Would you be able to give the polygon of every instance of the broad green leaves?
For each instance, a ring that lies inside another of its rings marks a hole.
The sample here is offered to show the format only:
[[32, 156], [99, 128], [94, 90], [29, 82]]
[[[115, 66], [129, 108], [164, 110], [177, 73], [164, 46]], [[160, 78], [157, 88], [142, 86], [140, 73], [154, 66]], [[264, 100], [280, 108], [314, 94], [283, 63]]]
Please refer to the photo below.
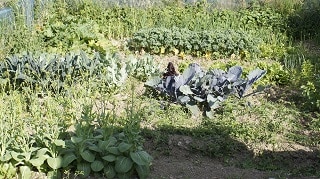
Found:
[[78, 163], [77, 166], [77, 170], [81, 172], [82, 173], [83, 173], [82, 177], [86, 177], [90, 175], [91, 171], [91, 164], [89, 163]]
[[76, 144], [82, 142], [83, 140], [83, 138], [74, 136], [72, 136], [71, 139], [72, 142]]
[[117, 174], [113, 166], [111, 165], [107, 165], [104, 169], [104, 175], [108, 178], [114, 178], [116, 175]]
[[73, 153], [68, 153], [64, 155], [63, 158], [62, 162], [62, 166], [65, 167], [69, 166], [73, 161], [77, 159], [76, 155]]
[[149, 166], [145, 165], [135, 165], [135, 167], [140, 179], [146, 179], [148, 176], [150, 172], [150, 170]]
[[110, 162], [112, 162], [116, 160], [116, 156], [114, 155], [108, 155], [101, 158], [104, 160]]
[[91, 163], [91, 167], [92, 171], [97, 172], [101, 171], [104, 167], [104, 165], [102, 161], [97, 160]]
[[59, 139], [55, 140], [54, 141], [53, 143], [57, 146], [65, 147], [65, 141], [61, 140], [57, 140]]
[[38, 167], [39, 167], [44, 164], [44, 161], [48, 158], [43, 157], [42, 158], [38, 158], [32, 159], [29, 161], [33, 166]]
[[[107, 178], [119, 177], [117, 178], [130, 177], [133, 171], [135, 171], [143, 177], [149, 175], [149, 169], [151, 162], [152, 158], [147, 152], [143, 151], [141, 146], [136, 147], [133, 143], [128, 141], [127, 133], [123, 132], [118, 134], [110, 136], [106, 138], [102, 132], [100, 135], [103, 137], [97, 137], [93, 136], [89, 138], [74, 136], [67, 142], [65, 142], [66, 146], [66, 151], [59, 160], [61, 167], [67, 168], [75, 164], [78, 171], [84, 173], [83, 177], [86, 177], [93, 173], [99, 173], [103, 172]], [[55, 162], [59, 162], [56, 159]], [[53, 163], [55, 161], [49, 161]]]
[[49, 157], [47, 160], [48, 165], [53, 169], [55, 170], [61, 167], [62, 165], [62, 157], [58, 156], [60, 157]]
[[151, 163], [152, 158], [147, 152], [143, 151], [139, 151], [135, 152], [131, 152], [130, 155], [131, 158], [136, 164], [141, 165], [149, 165], [150, 161]]
[[120, 173], [125, 173], [132, 169], [133, 164], [132, 160], [130, 158], [122, 156], [120, 156], [116, 159], [115, 164], [115, 170]]
[[20, 173], [19, 171], [19, 178], [21, 178], [30, 179], [32, 174], [31, 169], [27, 166], [20, 166], [19, 169]]
[[[87, 177], [94, 173], [102, 173], [109, 178], [117, 177], [120, 178], [129, 178], [133, 171], [136, 171], [141, 178], [146, 178], [149, 173], [149, 169], [152, 158], [147, 152], [141, 150], [142, 146], [135, 148], [133, 144], [127, 141], [127, 137], [125, 133], [121, 133], [117, 135], [111, 136], [106, 140], [102, 137], [86, 139], [74, 136], [67, 141], [61, 140], [54, 140], [53, 144], [56, 146], [64, 146], [61, 154], [55, 157], [52, 157], [49, 148], [31, 148], [31, 153], [21, 153], [13, 151], [7, 152], [6, 155], [2, 156], [1, 160], [7, 162], [13, 160], [20, 165], [19, 170], [20, 178], [31, 178], [31, 168], [36, 168], [40, 171], [43, 167], [48, 169], [48, 175], [53, 174], [62, 168], [73, 168], [80, 172], [82, 177]], [[7, 164], [2, 166], [3, 169], [7, 168], [6, 172], [14, 171], [15, 167]]]
[[89, 162], [93, 162], [95, 160], [95, 156], [91, 151], [87, 150], [86, 150], [82, 152], [80, 152], [81, 157], [86, 161]]
[[128, 151], [132, 146], [132, 144], [124, 143], [126, 142], [121, 142], [119, 145], [118, 150], [122, 153]]

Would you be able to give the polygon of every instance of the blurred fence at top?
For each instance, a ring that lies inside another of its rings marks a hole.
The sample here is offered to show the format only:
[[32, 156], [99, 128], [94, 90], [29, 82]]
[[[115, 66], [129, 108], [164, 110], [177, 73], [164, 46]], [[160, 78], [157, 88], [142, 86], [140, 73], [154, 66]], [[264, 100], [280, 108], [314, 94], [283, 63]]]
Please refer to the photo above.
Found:
[[[3, 24], [3, 23], [10, 24], [14, 24], [16, 15], [23, 16], [23, 17], [27, 26], [32, 26], [35, 16], [35, 9], [37, 4], [40, 10], [45, 10], [48, 3], [50, 2], [54, 2], [54, 0], [18, 0], [17, 4], [13, 7], [7, 7], [0, 4], [0, 23]], [[104, 5], [107, 7], [114, 6], [144, 7], [151, 6], [158, 6], [165, 5], [169, 3], [175, 3], [177, 2], [187, 4], [194, 4], [198, 2], [202, 2], [205, 0], [173, 0], [175, 1], [169, 0], [91, 0]], [[255, 0], [206, 0], [205, 2], [209, 3], [213, 5], [213, 7], [220, 8], [232, 8], [243, 7], [243, 5]], [[73, 0], [76, 1], [82, 1], [80, 0]]]
[[[133, 7], [138, 7], [157, 6], [164, 5], [170, 3], [179, 3], [190, 4], [194, 4], [198, 2], [202, 2], [205, 0], [93, 0], [102, 3], [109, 6], [113, 6], [116, 5], [121, 6], [123, 5]], [[241, 7], [245, 4], [249, 3], [255, 0], [206, 0], [204, 1], [211, 4], [215, 7], [220, 8], [234, 8]]]

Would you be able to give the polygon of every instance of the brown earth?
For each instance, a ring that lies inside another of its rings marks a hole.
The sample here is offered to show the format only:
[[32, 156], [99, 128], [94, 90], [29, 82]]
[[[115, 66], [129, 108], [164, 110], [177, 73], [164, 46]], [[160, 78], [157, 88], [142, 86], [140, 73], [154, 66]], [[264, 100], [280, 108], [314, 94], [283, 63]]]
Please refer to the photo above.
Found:
[[[166, 147], [159, 150], [153, 141], [147, 141], [145, 146], [147, 151], [154, 157], [151, 170], [150, 179], [222, 179], [226, 178], [261, 179], [274, 179], [278, 178], [303, 179], [314, 179], [319, 177], [307, 176], [290, 176], [290, 173], [261, 171], [250, 168], [245, 169], [230, 165], [229, 166], [224, 162], [219, 159], [205, 156], [201, 153], [194, 151], [190, 148], [191, 144], [195, 142], [191, 137], [180, 135], [171, 135], [168, 140], [168, 144]], [[309, 154], [312, 156], [300, 156], [306, 154], [303, 152], [299, 154], [298, 158], [304, 157], [308, 159], [299, 161], [291, 160], [299, 165], [300, 161], [302, 164], [309, 163], [309, 160], [314, 160], [314, 154]], [[236, 156], [236, 158], [241, 158], [241, 156]], [[251, 155], [244, 154], [244, 156], [249, 156]], [[249, 151], [243, 151], [244, 153]], [[291, 155], [285, 158], [291, 157]]]

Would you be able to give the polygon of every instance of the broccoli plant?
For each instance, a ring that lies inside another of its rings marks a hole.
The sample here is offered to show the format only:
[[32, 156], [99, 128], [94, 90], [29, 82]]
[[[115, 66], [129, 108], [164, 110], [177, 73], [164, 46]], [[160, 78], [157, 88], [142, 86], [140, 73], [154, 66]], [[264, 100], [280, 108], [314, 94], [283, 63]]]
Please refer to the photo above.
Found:
[[241, 78], [242, 72], [242, 67], [238, 66], [233, 66], [227, 71], [219, 69], [213, 69], [205, 72], [198, 64], [194, 63], [190, 64], [188, 68], [180, 75], [174, 73], [170, 73], [168, 70], [175, 70], [169, 67], [172, 65], [169, 62], [168, 66], [166, 74], [172, 74], [161, 77], [155, 77], [146, 82], [145, 85], [153, 88], [161, 92], [170, 98], [172, 101], [186, 106], [193, 112], [199, 111], [198, 104], [203, 104], [207, 116], [210, 117], [212, 111], [220, 107], [221, 103], [226, 100], [229, 96], [234, 94], [240, 98], [244, 97], [246, 92], [251, 87], [254, 82], [258, 80], [266, 74], [266, 71], [258, 68], [249, 73], [246, 78]]

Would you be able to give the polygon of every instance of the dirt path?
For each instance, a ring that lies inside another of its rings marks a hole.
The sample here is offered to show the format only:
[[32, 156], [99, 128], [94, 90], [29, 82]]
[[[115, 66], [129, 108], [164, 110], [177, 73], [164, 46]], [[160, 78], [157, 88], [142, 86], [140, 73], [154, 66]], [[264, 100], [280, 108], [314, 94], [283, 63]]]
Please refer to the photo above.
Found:
[[152, 164], [151, 173], [149, 177], [151, 179], [232, 179], [238, 178], [249, 179], [275, 179], [279, 178], [298, 179], [314, 179], [319, 177], [289, 176], [291, 175], [287, 173], [274, 172], [260, 171], [255, 169], [249, 168], [246, 169], [233, 166], [226, 166], [222, 161], [202, 155], [202, 154], [188, 149], [185, 142], [188, 137], [186, 136], [175, 136], [175, 141], [169, 142], [168, 146], [159, 150], [155, 150], [156, 146], [155, 147], [152, 141], [147, 142], [146, 147], [148, 151], [154, 158], [154, 160]]
[[153, 163], [153, 166], [150, 178], [155, 179], [161, 178], [166, 179], [193, 179], [197, 178], [201, 179], [230, 178], [245, 178], [249, 179], [268, 178], [275, 178], [277, 177], [269, 173], [251, 169], [241, 169], [234, 167], [223, 166], [220, 162], [213, 159], [196, 154], [188, 153], [182, 150], [181, 151], [177, 150], [175, 155], [167, 156], [163, 155], [156, 158]]

